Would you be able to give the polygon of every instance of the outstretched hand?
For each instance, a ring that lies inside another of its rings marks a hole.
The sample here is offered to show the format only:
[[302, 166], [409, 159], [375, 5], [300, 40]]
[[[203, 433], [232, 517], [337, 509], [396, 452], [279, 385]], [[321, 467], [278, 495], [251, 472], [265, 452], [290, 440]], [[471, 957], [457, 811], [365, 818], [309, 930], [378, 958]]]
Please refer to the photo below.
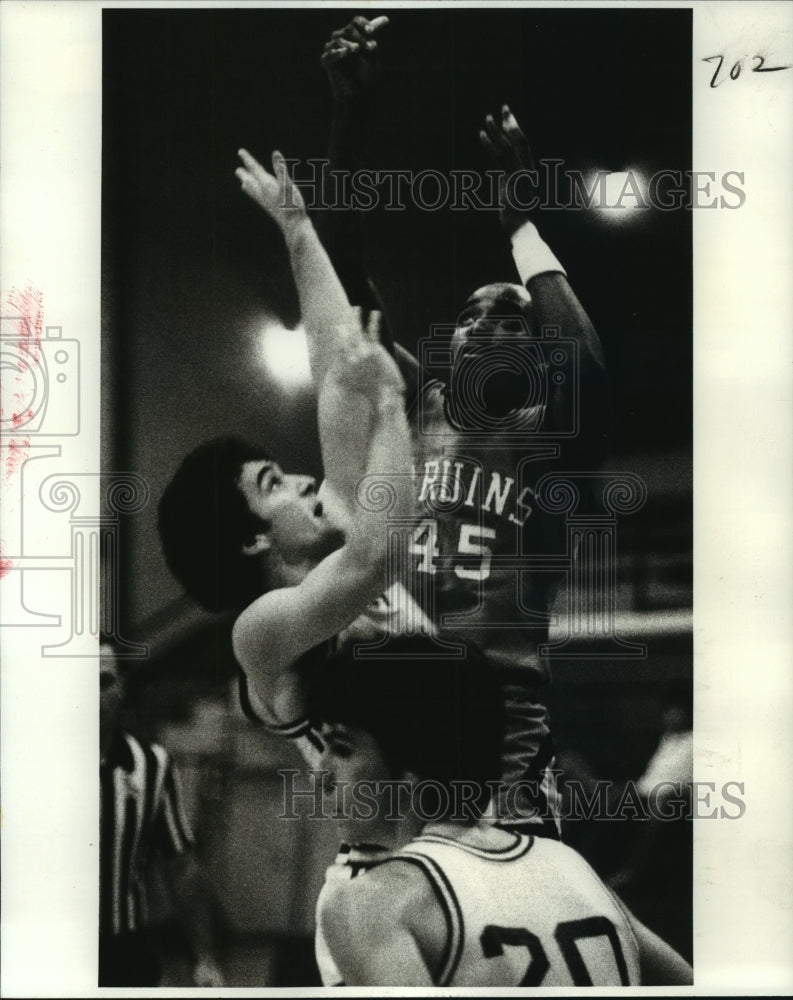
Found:
[[254, 157], [243, 148], [237, 151], [244, 166], [237, 168], [235, 172], [241, 183], [243, 191], [272, 217], [282, 230], [285, 236], [289, 236], [307, 217], [305, 206], [302, 196], [289, 175], [283, 155], [277, 151], [273, 151], [272, 158], [273, 174], [268, 173]]
[[381, 315], [378, 311], [371, 311], [364, 324], [359, 307], [353, 307], [353, 321], [360, 327], [355, 336], [348, 336], [347, 345], [338, 358], [334, 374], [338, 383], [346, 389], [368, 396], [376, 404], [386, 391], [405, 393], [405, 387], [403, 377], [395, 360], [380, 343]]
[[530, 216], [528, 210], [520, 205], [525, 203], [523, 196], [518, 196], [517, 176], [535, 170], [534, 160], [528, 141], [508, 106], [504, 105], [501, 112], [501, 120], [498, 124], [492, 115], [486, 116], [485, 129], [479, 131], [480, 141], [499, 171], [499, 199], [501, 224], [507, 235], [511, 236]]
[[372, 19], [357, 15], [344, 28], [334, 31], [323, 49], [320, 61], [328, 77], [333, 97], [337, 103], [346, 104], [358, 102], [368, 95], [374, 87], [379, 70], [378, 42], [375, 35], [390, 22], [387, 16], [379, 16]]

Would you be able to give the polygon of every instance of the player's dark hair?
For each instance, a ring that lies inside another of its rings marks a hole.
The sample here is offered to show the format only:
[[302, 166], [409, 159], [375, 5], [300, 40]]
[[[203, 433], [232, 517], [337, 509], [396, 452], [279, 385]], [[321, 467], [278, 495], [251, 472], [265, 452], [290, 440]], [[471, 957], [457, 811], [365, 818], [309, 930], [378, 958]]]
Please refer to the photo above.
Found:
[[268, 456], [262, 449], [239, 438], [230, 436], [213, 440], [200, 446], [186, 457], [163, 493], [158, 508], [158, 525], [162, 548], [168, 567], [187, 592], [210, 611], [235, 610], [246, 606], [263, 592], [259, 560], [244, 555], [241, 551], [242, 544], [264, 524], [251, 512], [238, 484], [243, 465], [250, 461], [266, 460]]
[[471, 816], [483, 813], [491, 794], [487, 784], [500, 778], [504, 720], [503, 700], [498, 682], [479, 648], [466, 643], [464, 658], [439, 657], [440, 648], [425, 636], [397, 636], [377, 650], [378, 656], [356, 658], [352, 652], [342, 652], [327, 660], [316, 673], [308, 693], [308, 712], [314, 723], [341, 723], [365, 730], [373, 735], [394, 778], [408, 771], [447, 788], [449, 802], [458, 801], [454, 783], [472, 783], [478, 791], [472, 803]]

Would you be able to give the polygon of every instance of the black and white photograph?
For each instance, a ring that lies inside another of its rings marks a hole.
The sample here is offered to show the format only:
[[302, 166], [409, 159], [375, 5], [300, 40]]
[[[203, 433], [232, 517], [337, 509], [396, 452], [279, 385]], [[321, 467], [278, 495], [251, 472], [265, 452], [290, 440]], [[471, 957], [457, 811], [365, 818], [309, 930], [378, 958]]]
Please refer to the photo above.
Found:
[[[2, 328], [4, 818], [20, 800], [32, 839], [17, 865], [18, 819], [4, 837], [4, 957], [31, 947], [31, 919], [45, 932], [71, 907], [61, 965], [18, 960], [3, 975], [6, 995], [97, 995], [155, 986], [154, 995], [419, 987], [419, 991], [648, 988], [653, 994], [781, 991], [793, 971], [785, 962], [789, 865], [789, 724], [790, 384], [790, 107], [793, 102], [793, 5], [737, 4], [315, 6], [86, 4], [64, 4], [53, 43], [73, 72], [48, 131], [15, 93], [35, 93], [40, 8], [12, 2], [3, 14], [4, 126], [31, 147], [6, 158]], [[46, 883], [48, 838], [65, 829], [49, 918], [32, 915]], [[33, 249], [47, 205], [59, 205], [50, 248]], [[26, 784], [13, 766], [34, 732]], [[82, 153], [55, 154], [71, 129]]]

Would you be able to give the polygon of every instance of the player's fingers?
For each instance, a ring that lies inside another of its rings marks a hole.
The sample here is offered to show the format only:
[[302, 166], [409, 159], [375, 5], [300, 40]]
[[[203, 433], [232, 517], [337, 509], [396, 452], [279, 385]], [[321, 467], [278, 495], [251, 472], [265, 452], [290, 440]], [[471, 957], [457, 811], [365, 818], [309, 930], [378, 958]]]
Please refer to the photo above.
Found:
[[360, 50], [360, 46], [356, 43], [343, 40], [334, 41], [327, 43], [320, 58], [320, 63], [324, 68], [328, 68], [340, 62], [356, 53]]
[[357, 51], [364, 40], [360, 40], [352, 38], [341, 37], [333, 39], [326, 43], [326, 49], [336, 50], [337, 49], [344, 49], [351, 52]]
[[274, 174], [281, 188], [286, 188], [290, 187], [292, 183], [283, 154], [278, 150], [274, 150], [271, 157]]
[[264, 185], [272, 177], [259, 162], [245, 149], [241, 149], [237, 151], [244, 165], [251, 175], [253, 179]]
[[354, 17], [350, 23], [364, 33], [369, 34], [373, 32], [372, 22], [366, 17], [360, 15]]
[[511, 152], [511, 145], [499, 126], [496, 123], [492, 115], [487, 115], [485, 121], [485, 129], [490, 140], [495, 149], [501, 154], [507, 153]]
[[371, 310], [366, 324], [365, 333], [366, 340], [371, 344], [376, 345], [381, 342], [382, 314], [379, 310]]
[[529, 169], [533, 168], [533, 158], [528, 141], [508, 105], [502, 106], [502, 127], [503, 131], [516, 151], [522, 164]]
[[335, 49], [322, 54], [320, 60], [322, 67], [329, 67], [339, 63], [350, 55], [346, 49]]
[[363, 44], [370, 33], [368, 20], [364, 18], [355, 18], [342, 29], [342, 37], [347, 40], [356, 42]]
[[247, 169], [254, 172], [257, 167], [263, 169], [256, 159], [244, 148], [240, 148], [238, 151], [238, 155]]
[[[382, 16], [370, 20], [362, 16], [355, 16], [344, 31], [346, 38], [354, 38], [362, 42], [367, 39], [371, 39], [374, 34], [388, 24], [388, 17]], [[371, 49], [371, 45], [366, 47]]]
[[362, 329], [363, 315], [361, 306], [355, 305], [350, 307], [353, 321], [356, 326]]
[[480, 130], [479, 135], [480, 141], [487, 152], [496, 162], [500, 159], [498, 151], [489, 137], [486, 131]]
[[338, 53], [344, 56], [358, 52], [362, 46], [357, 42], [345, 39], [342, 38], [328, 42], [323, 49], [323, 55], [334, 53]]
[[263, 196], [262, 191], [262, 187], [253, 176], [248, 171], [243, 168], [237, 168], [235, 173], [241, 184], [241, 190], [252, 200], [261, 205]]

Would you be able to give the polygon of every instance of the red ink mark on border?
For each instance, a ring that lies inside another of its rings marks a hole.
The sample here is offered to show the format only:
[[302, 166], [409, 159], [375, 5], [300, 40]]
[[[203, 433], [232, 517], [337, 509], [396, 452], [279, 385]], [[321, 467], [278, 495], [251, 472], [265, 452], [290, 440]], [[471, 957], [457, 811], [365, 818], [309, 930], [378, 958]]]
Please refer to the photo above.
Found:
[[21, 438], [19, 439], [12, 439], [5, 443], [7, 450], [5, 458], [5, 479], [10, 479], [19, 472], [27, 459], [30, 445], [30, 438]]
[[[17, 371], [14, 375], [14, 386], [6, 386], [3, 394], [6, 403], [13, 401], [10, 420], [5, 420], [5, 406], [0, 413], [6, 425], [2, 429], [14, 433], [35, 416], [29, 404], [29, 393], [25, 391], [26, 373], [40, 363], [43, 328], [43, 292], [29, 283], [23, 288], [11, 287], [3, 302], [4, 322], [8, 322], [13, 332], [9, 339], [18, 352]], [[5, 446], [4, 477], [9, 480], [19, 473], [28, 456], [31, 440], [27, 437], [17, 437], [3, 442]]]
[[37, 363], [40, 359], [43, 330], [43, 292], [30, 284], [23, 289], [13, 288], [9, 291], [6, 300], [7, 310], [17, 313], [19, 318], [16, 323], [17, 333], [19, 340], [19, 348], [30, 356], [33, 363]]
[[2, 543], [0, 543], [0, 579], [13, 569], [14, 569], [14, 565], [13, 560], [3, 557], [1, 553], [2, 547]]

